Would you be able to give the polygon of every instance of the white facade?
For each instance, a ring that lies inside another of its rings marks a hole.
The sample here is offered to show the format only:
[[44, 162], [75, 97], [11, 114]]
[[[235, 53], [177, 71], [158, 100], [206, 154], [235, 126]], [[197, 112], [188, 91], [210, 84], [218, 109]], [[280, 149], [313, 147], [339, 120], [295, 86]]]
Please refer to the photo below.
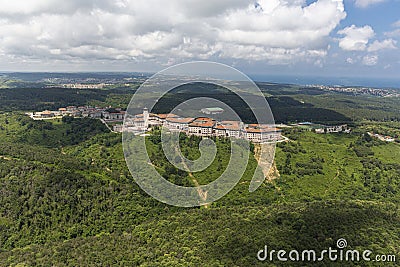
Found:
[[109, 120], [122, 121], [124, 119], [125, 113], [123, 112], [114, 113], [108, 112], [103, 112], [102, 115], [105, 120]]
[[172, 122], [166, 121], [164, 124], [164, 126], [170, 130], [175, 131], [173, 130], [180, 131], [188, 131], [189, 129], [188, 123], [184, 123]]
[[247, 125], [243, 132], [245, 138], [250, 141], [257, 143], [269, 142], [273, 141], [277, 141], [281, 139], [281, 131], [273, 126], [274, 125], [258, 124], [249, 124], [251, 125]]
[[213, 128], [211, 127], [205, 127], [193, 126], [189, 126], [189, 134], [201, 136], [212, 136], [213, 134]]
[[323, 128], [321, 128], [315, 129], [315, 132], [319, 134], [330, 133], [338, 133], [343, 132], [348, 133], [351, 131], [347, 128], [349, 127], [345, 124], [344, 125], [332, 126], [326, 126]]

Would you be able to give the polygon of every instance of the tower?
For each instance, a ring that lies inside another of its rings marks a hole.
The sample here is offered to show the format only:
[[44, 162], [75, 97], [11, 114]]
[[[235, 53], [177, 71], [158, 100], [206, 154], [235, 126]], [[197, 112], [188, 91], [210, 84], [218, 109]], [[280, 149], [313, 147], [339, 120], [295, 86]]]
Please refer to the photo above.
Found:
[[144, 108], [143, 112], [143, 116], [144, 124], [145, 128], [147, 129], [149, 125], [149, 112], [147, 108]]

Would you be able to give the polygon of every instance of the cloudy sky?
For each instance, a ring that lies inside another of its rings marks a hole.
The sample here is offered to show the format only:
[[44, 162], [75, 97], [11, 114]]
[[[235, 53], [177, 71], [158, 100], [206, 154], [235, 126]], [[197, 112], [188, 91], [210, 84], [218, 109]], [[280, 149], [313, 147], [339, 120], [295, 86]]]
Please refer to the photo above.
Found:
[[210, 60], [225, 63], [234, 66], [248, 74], [308, 74], [362, 76], [398, 76], [400, 67], [400, 0], [260, 0], [254, 1], [240, 0], [73, 0], [0, 0], [0, 71], [157, 71], [173, 64], [196, 60]]

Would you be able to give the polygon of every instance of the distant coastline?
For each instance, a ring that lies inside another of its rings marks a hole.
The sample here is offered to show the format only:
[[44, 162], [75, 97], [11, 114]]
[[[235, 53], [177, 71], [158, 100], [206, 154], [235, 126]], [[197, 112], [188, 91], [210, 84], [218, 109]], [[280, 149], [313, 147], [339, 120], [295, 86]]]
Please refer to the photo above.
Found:
[[377, 88], [385, 88], [396, 89], [400, 90], [400, 78], [388, 78], [366, 77], [328, 77], [318, 76], [284, 75], [268, 75], [261, 74], [257, 75], [249, 75], [250, 78], [256, 82], [267, 82], [283, 84], [306, 85], [316, 84], [320, 85], [331, 86], [361, 86]]
[[[354, 86], [390, 89], [396, 89], [400, 90], [400, 78], [390, 77], [392, 78], [382, 77], [343, 77], [325, 76], [293, 75], [261, 74], [247, 74], [253, 81], [263, 83], [291, 84], [294, 85], [312, 85], [335, 86]], [[145, 79], [152, 76], [154, 74], [147, 72], [22, 72], [0, 71], [0, 79], [2, 75], [20, 79], [27, 82], [42, 82], [43, 77], [52, 78], [60, 78], [64, 75], [68, 78], [81, 78], [81, 76], [86, 76], [91, 75], [98, 79], [104, 76], [103, 78], [109, 78], [122, 79], [125, 77], [131, 77], [133, 76], [141, 79]]]

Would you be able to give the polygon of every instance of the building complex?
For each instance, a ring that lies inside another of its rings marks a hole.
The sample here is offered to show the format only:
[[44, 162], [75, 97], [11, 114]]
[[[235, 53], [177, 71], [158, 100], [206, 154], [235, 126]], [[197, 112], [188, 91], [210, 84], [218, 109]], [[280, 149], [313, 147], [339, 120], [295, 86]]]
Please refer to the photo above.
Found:
[[193, 135], [205, 137], [210, 137], [214, 136], [219, 137], [225, 137], [243, 139], [258, 143], [277, 141], [281, 139], [281, 130], [272, 125], [262, 124], [245, 124], [239, 121], [217, 121], [211, 118], [205, 117], [189, 118], [185, 117], [181, 117], [175, 114], [157, 114], [151, 113], [146, 109], [144, 109], [143, 114], [139, 114], [131, 117], [128, 116], [125, 121], [124, 125], [118, 125], [114, 127], [114, 131], [124, 131], [136, 133], [143, 133], [156, 126], [164, 127], [171, 131], [176, 131], [183, 132], [189, 135]]
[[103, 119], [110, 122], [115, 121], [115, 122], [122, 121], [125, 116], [125, 112], [118, 108], [115, 109], [111, 108], [104, 108], [85, 106], [69, 106], [64, 108], [60, 108], [56, 111], [51, 111], [47, 110], [40, 112], [27, 113], [32, 119], [37, 120], [41, 120], [52, 119], [61, 117], [65, 116], [80, 117], [86, 117], [98, 119]]

